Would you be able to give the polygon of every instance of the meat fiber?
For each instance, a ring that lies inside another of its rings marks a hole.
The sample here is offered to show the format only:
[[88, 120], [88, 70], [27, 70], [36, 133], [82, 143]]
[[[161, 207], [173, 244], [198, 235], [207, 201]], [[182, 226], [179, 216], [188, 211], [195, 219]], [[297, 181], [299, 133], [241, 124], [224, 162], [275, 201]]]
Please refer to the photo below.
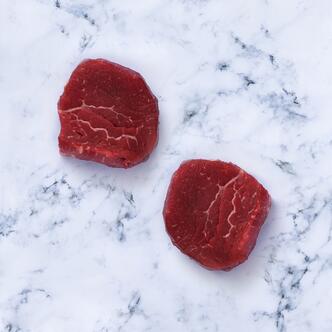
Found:
[[89, 160], [105, 164], [109, 166], [127, 168], [146, 160], [157, 143], [158, 131], [158, 104], [157, 100], [140, 74], [130, 69], [103, 59], [90, 60], [82, 61], [73, 72], [58, 103], [58, 112], [61, 124], [61, 130], [59, 136], [59, 147], [62, 154], [80, 159]]
[[267, 216], [271, 203], [270, 197], [267, 191], [256, 179], [234, 164], [219, 161], [201, 160], [190, 160], [183, 163], [173, 175], [168, 191], [163, 212], [166, 229], [174, 245], [178, 247], [182, 252], [195, 260], [205, 267], [212, 270], [229, 270], [245, 261], [254, 247], [261, 227]]

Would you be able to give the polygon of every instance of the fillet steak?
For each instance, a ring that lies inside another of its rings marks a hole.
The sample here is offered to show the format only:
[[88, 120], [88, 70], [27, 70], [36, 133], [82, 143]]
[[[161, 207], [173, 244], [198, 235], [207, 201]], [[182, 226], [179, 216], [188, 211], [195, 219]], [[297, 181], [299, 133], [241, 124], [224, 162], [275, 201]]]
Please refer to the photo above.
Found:
[[158, 102], [141, 75], [133, 70], [103, 59], [90, 59], [82, 62], [73, 72], [58, 102], [58, 112], [61, 124], [61, 130], [58, 138], [60, 151], [64, 155], [75, 157], [79, 159], [95, 161], [109, 166], [127, 168], [135, 165], [147, 159], [157, 143], [158, 131]]
[[267, 191], [256, 179], [234, 164], [220, 161], [202, 160], [198, 159], [184, 162], [173, 175], [166, 198], [163, 213], [166, 229], [174, 245], [178, 247], [182, 252], [195, 260], [205, 267], [212, 270], [229, 270], [245, 261], [254, 247], [259, 231], [267, 216], [271, 203], [270, 197]]

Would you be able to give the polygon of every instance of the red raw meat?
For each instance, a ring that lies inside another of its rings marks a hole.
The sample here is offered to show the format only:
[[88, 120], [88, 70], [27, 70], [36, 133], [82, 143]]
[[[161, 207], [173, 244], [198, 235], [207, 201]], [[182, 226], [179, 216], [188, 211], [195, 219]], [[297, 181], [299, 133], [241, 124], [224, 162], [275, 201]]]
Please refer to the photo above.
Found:
[[245, 261], [254, 247], [261, 227], [267, 216], [271, 203], [270, 197], [267, 191], [256, 179], [234, 164], [219, 161], [201, 160], [190, 160], [183, 163], [173, 175], [168, 191], [163, 212], [166, 229], [174, 245], [178, 247], [182, 252], [199, 262], [203, 266], [212, 270], [229, 270]]
[[158, 101], [140, 74], [130, 69], [103, 59], [89, 59], [82, 62], [73, 72], [58, 103], [58, 109], [61, 125], [61, 131], [59, 135], [59, 147], [62, 154], [80, 159], [93, 161], [105, 164], [109, 166], [127, 168], [135, 165], [147, 159], [157, 143], [158, 133]]

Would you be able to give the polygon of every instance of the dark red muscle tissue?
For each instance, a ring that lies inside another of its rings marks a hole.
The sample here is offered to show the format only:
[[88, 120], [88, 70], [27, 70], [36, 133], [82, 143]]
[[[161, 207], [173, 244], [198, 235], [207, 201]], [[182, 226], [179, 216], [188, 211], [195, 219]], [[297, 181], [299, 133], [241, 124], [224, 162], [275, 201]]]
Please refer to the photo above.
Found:
[[201, 160], [190, 160], [183, 163], [173, 175], [168, 191], [163, 212], [167, 231], [174, 245], [178, 247], [182, 252], [199, 262], [204, 267], [214, 270], [229, 270], [245, 261], [255, 245], [260, 229], [266, 218], [271, 204], [270, 196], [267, 191], [256, 179], [234, 164], [219, 161]]
[[58, 103], [58, 109], [61, 125], [61, 131], [59, 135], [59, 147], [62, 154], [86, 160], [90, 160], [111, 166], [127, 168], [135, 165], [147, 159], [157, 142], [158, 132], [158, 104], [157, 100], [140, 74], [130, 69], [103, 59], [84, 60], [73, 72]]

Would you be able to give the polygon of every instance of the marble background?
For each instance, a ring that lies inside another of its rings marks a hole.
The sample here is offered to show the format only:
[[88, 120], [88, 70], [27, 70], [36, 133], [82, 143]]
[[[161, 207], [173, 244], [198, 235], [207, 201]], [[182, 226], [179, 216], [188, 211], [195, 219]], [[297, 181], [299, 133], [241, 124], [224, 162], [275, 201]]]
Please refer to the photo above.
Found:
[[[332, 138], [332, 64], [332, 2], [328, 0], [233, 0], [0, 0], [0, 90], [2, 118], [0, 124], [0, 332], [22, 332], [207, 331], [277, 331], [332, 331], [332, 223]], [[257, 177], [272, 194], [273, 207], [252, 254], [247, 262], [230, 272], [212, 272], [203, 269], [172, 246], [164, 228], [161, 212], [170, 177], [182, 160], [197, 157], [232, 161]], [[81, 60], [90, 57], [103, 57], [141, 72], [160, 101], [160, 138], [158, 146], [147, 162], [128, 170], [121, 170], [59, 156], [57, 144], [59, 126], [56, 103], [71, 72]]]

